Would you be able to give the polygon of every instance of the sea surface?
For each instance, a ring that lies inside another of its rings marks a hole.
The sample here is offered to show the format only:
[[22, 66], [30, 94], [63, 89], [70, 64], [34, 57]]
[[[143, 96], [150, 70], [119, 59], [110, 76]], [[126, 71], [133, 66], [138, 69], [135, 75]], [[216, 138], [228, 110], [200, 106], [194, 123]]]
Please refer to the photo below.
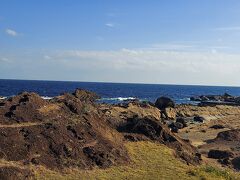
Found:
[[59, 95], [64, 92], [73, 92], [77, 88], [81, 88], [95, 92], [103, 98], [99, 102], [114, 103], [119, 103], [126, 100], [137, 98], [144, 101], [149, 101], [154, 102], [158, 97], [163, 96], [167, 96], [175, 100], [175, 102], [179, 104], [184, 103], [195, 103], [190, 101], [190, 96], [207, 95], [217, 95], [224, 94], [225, 92], [235, 96], [240, 96], [240, 87], [207, 86], [180, 85], [172, 85], [150, 84], [141, 84], [119, 83], [106, 83], [84, 82], [78, 82], [56, 81], [47, 81], [25, 80], [0, 80], [0, 96], [4, 97], [8, 97], [16, 95], [21, 92], [25, 91], [32, 92], [36, 92], [46, 99]]

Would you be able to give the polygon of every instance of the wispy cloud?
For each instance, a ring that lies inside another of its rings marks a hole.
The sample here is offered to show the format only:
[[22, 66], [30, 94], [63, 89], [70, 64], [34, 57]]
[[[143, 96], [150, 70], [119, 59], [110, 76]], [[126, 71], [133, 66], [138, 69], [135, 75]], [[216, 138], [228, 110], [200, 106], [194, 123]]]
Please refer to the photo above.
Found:
[[5, 57], [1, 57], [3, 58], [0, 58], [0, 62], [9, 62], [11, 61], [7, 58]]
[[60, 52], [55, 55], [54, 59], [73, 65], [76, 67], [79, 66], [84, 67], [112, 69], [124, 69], [141, 70], [145, 71], [147, 69], [152, 71], [167, 72], [165, 71], [174, 72], [172, 71], [180, 72], [205, 72], [206, 74], [221, 73], [225, 74], [232, 73], [240, 72], [240, 65], [239, 58], [240, 60], [240, 55], [236, 55], [223, 53], [218, 53], [217, 51], [207, 52], [186, 52], [154, 50], [120, 49], [122, 50], [110, 51], [84, 51], [72, 50]]
[[15, 31], [16, 30], [10, 29], [6, 29], [5, 32], [7, 35], [15, 37], [19, 35], [20, 34]]
[[47, 55], [44, 55], [44, 59], [49, 60], [51, 59], [51, 56]]
[[144, 50], [161, 51], [169, 51], [186, 52], [210, 52], [214, 49], [221, 50], [229, 49], [231, 48], [227, 46], [223, 46], [219, 45], [218, 46], [214, 45], [206, 45], [206, 43], [200, 42], [189, 42], [188, 41], [184, 42], [161, 43], [157, 43], [150, 45], [145, 48], [139, 48], [139, 50]]
[[[193, 84], [232, 85], [240, 84], [238, 78], [240, 75], [240, 54], [231, 54], [220, 52], [214, 50], [206, 52], [192, 51], [185, 51], [150, 49], [132, 49], [124, 48], [117, 50], [89, 50], [85, 51], [81, 50], [64, 50], [43, 52], [40, 54], [28, 54], [10, 58], [14, 62], [12, 66], [16, 67], [16, 69], [30, 67], [29, 69], [34, 69], [33, 74], [42, 75], [43, 67], [49, 79], [49, 74], [55, 74], [54, 78], [61, 79], [67, 78], [76, 80], [99, 81], [132, 82], [159, 83]], [[80, 77], [84, 79], [76, 79], [76, 77]], [[0, 66], [4, 70], [5, 67]]]
[[106, 26], [110, 28], [114, 28], [115, 26], [115, 24], [113, 23], [105, 23], [105, 27]]
[[215, 28], [212, 30], [219, 31], [240, 31], [240, 26], [233, 26], [231, 27], [221, 27]]

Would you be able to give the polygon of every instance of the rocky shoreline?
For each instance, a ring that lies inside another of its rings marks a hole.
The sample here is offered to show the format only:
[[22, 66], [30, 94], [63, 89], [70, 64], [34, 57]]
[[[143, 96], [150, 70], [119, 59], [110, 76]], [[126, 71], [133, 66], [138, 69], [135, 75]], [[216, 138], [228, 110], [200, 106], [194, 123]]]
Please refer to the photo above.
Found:
[[192, 101], [199, 102], [199, 106], [207, 106], [222, 105], [226, 105], [239, 106], [240, 104], [240, 97], [238, 96], [233, 96], [227, 93], [222, 94], [224, 95], [205, 95], [190, 97], [190, 101]]
[[[240, 158], [240, 154], [238, 148], [240, 134], [238, 130], [237, 119], [240, 115], [240, 107], [236, 106], [220, 105], [203, 106], [187, 105], [175, 105], [171, 99], [163, 98], [158, 99], [155, 104], [134, 100], [120, 104], [113, 105], [96, 103], [95, 100], [99, 98], [98, 94], [80, 89], [78, 89], [73, 93], [65, 93], [52, 99], [44, 99], [35, 93], [23, 92], [16, 96], [9, 98], [0, 100], [0, 158], [5, 160], [22, 164], [23, 168], [0, 165], [0, 177], [1, 179], [10, 173], [14, 179], [14, 174], [20, 174], [23, 178], [28, 178], [32, 177], [32, 173], [28, 168], [29, 165], [38, 166], [43, 166], [48, 169], [56, 170], [60, 170], [71, 167], [76, 167], [82, 169], [92, 169], [96, 167], [105, 169], [112, 166], [128, 164], [131, 160], [124, 145], [126, 142], [147, 141], [162, 144], [172, 149], [177, 157], [187, 164], [196, 166], [204, 163], [202, 157], [216, 159], [221, 164], [237, 170], [240, 168], [238, 164]], [[224, 145], [225, 149], [220, 151]], [[233, 150], [233, 154], [228, 152]], [[197, 132], [201, 135], [196, 136]]]

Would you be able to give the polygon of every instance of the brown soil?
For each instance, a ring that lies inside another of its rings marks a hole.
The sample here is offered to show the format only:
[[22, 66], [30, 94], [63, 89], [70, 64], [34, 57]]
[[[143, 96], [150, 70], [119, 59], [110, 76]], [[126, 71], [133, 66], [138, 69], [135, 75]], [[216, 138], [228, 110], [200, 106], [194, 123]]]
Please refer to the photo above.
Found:
[[0, 109], [0, 140], [1, 144], [0, 151], [0, 158], [10, 161], [18, 161], [28, 164], [43, 165], [49, 168], [56, 169], [73, 166], [77, 166], [81, 168], [88, 169], [97, 166], [105, 168], [117, 163], [124, 163], [128, 161], [128, 156], [123, 144], [121, 136], [113, 129], [109, 128], [102, 115], [97, 109], [96, 105], [92, 103], [93, 97], [89, 98], [90, 92], [84, 92], [81, 97], [82, 89], [72, 94], [65, 94], [50, 101], [45, 100], [35, 93], [23, 93], [10, 99], [3, 101], [4, 105]]

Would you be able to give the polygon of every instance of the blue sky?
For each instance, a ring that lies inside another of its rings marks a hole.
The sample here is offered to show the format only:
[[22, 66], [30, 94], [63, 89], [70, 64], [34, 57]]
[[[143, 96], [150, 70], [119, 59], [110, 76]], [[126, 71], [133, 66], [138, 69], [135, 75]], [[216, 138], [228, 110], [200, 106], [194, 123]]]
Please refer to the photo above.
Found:
[[0, 0], [0, 78], [27, 79], [62, 80], [91, 81], [120, 82], [152, 83], [185, 84], [228, 85], [240, 85], [238, 78], [240, 73], [240, 0], [203, 0], [199, 1], [187, 0], [86, 0], [60, 0], [56, 1], [38, 0], [27, 0], [23, 1], [15, 0]]

